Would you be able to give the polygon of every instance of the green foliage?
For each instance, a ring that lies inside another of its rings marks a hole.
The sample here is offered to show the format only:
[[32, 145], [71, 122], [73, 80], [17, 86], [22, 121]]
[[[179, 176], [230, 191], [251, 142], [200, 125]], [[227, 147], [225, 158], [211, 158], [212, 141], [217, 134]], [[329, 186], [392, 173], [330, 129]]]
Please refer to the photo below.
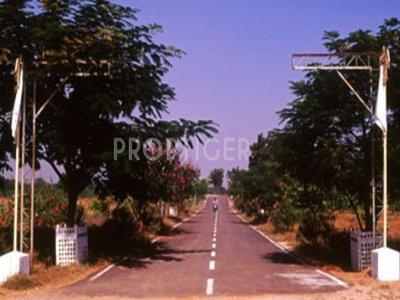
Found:
[[207, 195], [208, 189], [208, 181], [205, 179], [198, 179], [195, 183], [194, 192], [195, 196], [199, 197], [200, 198], [205, 196], [206, 193]]
[[[11, 153], [12, 142], [6, 113], [11, 111], [14, 96], [14, 60], [22, 55], [27, 71], [27, 90], [31, 92], [34, 77], [37, 83], [38, 107], [57, 89], [51, 105], [45, 109], [38, 119], [38, 159], [45, 160], [52, 166], [68, 196], [68, 223], [76, 222], [77, 197], [91, 184], [96, 184], [97, 189], [106, 187], [113, 179], [115, 170], [126, 170], [130, 160], [113, 160], [114, 137], [137, 138], [143, 142], [148, 138], [185, 140], [190, 147], [192, 138], [210, 137], [216, 130], [213, 121], [201, 120], [196, 122], [182, 119], [169, 121], [161, 120], [168, 111], [168, 106], [175, 96], [174, 89], [162, 80], [172, 66], [170, 60], [181, 57], [184, 52], [171, 46], [155, 42], [155, 34], [162, 29], [157, 24], [137, 25], [137, 10], [112, 3], [106, 0], [58, 1], [30, 1], [5, 1], [0, 4], [0, 89], [1, 93], [0, 112], [0, 169], [8, 167], [6, 153]], [[138, 178], [129, 185], [141, 182], [141, 162], [133, 166], [137, 171], [130, 173]], [[111, 76], [96, 76], [84, 77], [70, 76], [78, 73], [103, 74], [108, 71], [109, 65]], [[63, 86], [59, 86], [66, 76], [68, 82]], [[31, 5], [35, 5], [35, 10], [26, 10]], [[143, 185], [138, 184], [133, 188], [140, 189]], [[46, 64], [41, 63], [42, 58], [46, 60]]]
[[35, 205], [35, 222], [37, 226], [41, 226], [48, 227], [54, 226], [58, 224], [66, 222], [67, 218], [67, 209], [68, 203], [67, 198], [64, 191], [56, 186], [49, 184], [41, 187], [36, 190]]
[[334, 227], [334, 215], [329, 211], [313, 210], [311, 209], [303, 211], [301, 219], [297, 237], [303, 246], [310, 248], [326, 247], [329, 248], [331, 239], [335, 232]]
[[[189, 163], [181, 162], [180, 153], [174, 150], [166, 151], [154, 147], [153, 153], [155, 160], [128, 161], [124, 161], [124, 168], [120, 168], [118, 164], [110, 165], [107, 169], [108, 174], [106, 176], [108, 181], [106, 185], [98, 184], [98, 190], [103, 198], [111, 194], [119, 201], [123, 201], [128, 198], [135, 199], [135, 208], [138, 214], [143, 214], [142, 218], [146, 219], [146, 209], [155, 205], [161, 200], [166, 202], [181, 205], [185, 199], [194, 196], [196, 182], [199, 177], [199, 170]], [[150, 218], [154, 218], [152, 214]]]
[[[55, 185], [47, 183], [43, 183], [36, 187], [35, 200], [35, 224], [38, 226], [50, 227], [66, 221], [67, 217], [67, 206], [68, 202], [64, 191]], [[12, 225], [13, 217], [13, 201], [9, 198], [4, 198], [0, 203], [0, 227], [6, 228]], [[25, 186], [28, 195], [30, 193], [29, 186]]]
[[302, 211], [296, 207], [293, 203], [285, 202], [281, 202], [278, 207], [271, 215], [271, 221], [274, 227], [274, 230], [278, 232], [287, 232], [292, 230], [295, 224], [299, 221]]
[[[356, 216], [361, 229], [370, 230], [372, 225], [371, 208], [371, 138], [375, 139], [375, 154], [376, 182], [381, 182], [380, 143], [381, 133], [364, 107], [357, 101], [352, 93], [334, 72], [322, 71], [306, 71], [304, 80], [290, 83], [295, 99], [278, 113], [282, 124], [281, 128], [273, 130], [265, 137], [261, 135], [251, 147], [251, 153], [248, 170], [235, 169], [228, 173], [230, 179], [229, 192], [234, 196], [237, 206], [245, 212], [256, 217], [261, 207], [272, 211], [272, 219], [278, 230], [288, 230], [293, 224], [294, 220], [299, 219], [299, 239], [307, 246], [314, 247], [318, 244], [328, 246], [332, 244], [334, 211], [338, 209], [351, 209]], [[366, 30], [357, 30], [343, 37], [334, 31], [326, 32], [323, 37], [324, 45], [329, 52], [379, 52], [384, 44], [390, 48], [392, 63], [389, 73], [388, 89], [389, 131], [395, 134], [389, 134], [389, 183], [390, 201], [394, 204], [399, 201], [400, 186], [399, 181], [400, 160], [398, 154], [400, 142], [399, 135], [394, 133], [400, 131], [400, 106], [397, 100], [400, 96], [400, 19], [392, 18], [385, 21], [376, 33]], [[364, 99], [370, 99], [370, 79], [377, 87], [377, 75], [375, 71], [371, 78], [368, 72], [354, 72], [346, 72], [346, 76]], [[381, 195], [381, 185], [377, 185], [377, 196]], [[378, 60], [377, 55], [371, 63], [377, 66]]]
[[107, 205], [109, 205], [109, 202], [105, 201], [100, 201], [99, 199], [95, 198], [91, 203], [91, 204], [90, 208], [92, 212], [96, 215], [105, 214], [107, 213], [108, 209]]
[[0, 206], [0, 228], [2, 228], [10, 226], [12, 222], [13, 218], [13, 209], [11, 201], [10, 201], [7, 199], [1, 199]]
[[209, 181], [212, 185], [215, 193], [221, 193], [223, 189], [222, 187], [223, 183], [224, 173], [224, 169], [213, 169], [210, 173], [209, 177]]

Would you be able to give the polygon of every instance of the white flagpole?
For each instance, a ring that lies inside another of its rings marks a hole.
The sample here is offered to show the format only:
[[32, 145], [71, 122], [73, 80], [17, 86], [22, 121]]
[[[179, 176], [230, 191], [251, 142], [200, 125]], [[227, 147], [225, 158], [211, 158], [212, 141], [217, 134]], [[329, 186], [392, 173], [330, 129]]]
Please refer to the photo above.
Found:
[[383, 247], [387, 247], [387, 131], [383, 133]]
[[385, 47], [383, 47], [382, 55], [380, 57], [380, 71], [377, 102], [375, 114], [377, 124], [382, 130], [383, 156], [383, 166], [382, 170], [383, 188], [382, 194], [383, 206], [383, 247], [387, 247], [387, 210], [388, 206], [387, 199], [387, 139], [388, 135], [387, 116], [387, 91], [388, 69], [390, 65], [390, 55], [388, 49]]
[[13, 250], [17, 252], [17, 238], [18, 216], [18, 205], [19, 199], [18, 199], [19, 167], [19, 145], [20, 135], [19, 120], [18, 120], [16, 125], [16, 141], [15, 162], [15, 166], [14, 187], [14, 219], [13, 246]]
[[25, 183], [24, 177], [25, 169], [25, 157], [26, 151], [25, 142], [25, 136], [26, 114], [26, 81], [25, 79], [23, 85], [22, 108], [21, 132], [21, 156], [20, 187], [20, 230], [19, 234], [20, 236], [20, 243], [19, 248], [22, 253], [24, 249], [24, 217], [25, 207], [24, 203], [25, 199], [24, 191]]

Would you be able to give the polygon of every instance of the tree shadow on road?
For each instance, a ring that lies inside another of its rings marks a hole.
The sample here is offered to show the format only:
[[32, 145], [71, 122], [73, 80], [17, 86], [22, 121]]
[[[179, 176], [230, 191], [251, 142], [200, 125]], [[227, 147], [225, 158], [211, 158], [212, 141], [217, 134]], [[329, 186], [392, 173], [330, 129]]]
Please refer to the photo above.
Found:
[[286, 264], [299, 265], [303, 264], [290, 255], [286, 253], [276, 251], [278, 252], [270, 252], [264, 255], [263, 258], [269, 262], [275, 263], [278, 264]]
[[186, 228], [178, 227], [174, 228], [172, 228], [167, 232], [162, 235], [165, 236], [175, 236], [187, 234], [193, 233], [193, 231]]
[[248, 223], [246, 223], [240, 220], [233, 220], [229, 223], [233, 224], [248, 225]]
[[196, 254], [200, 253], [211, 252], [211, 249], [177, 249], [169, 247], [166, 242], [155, 242], [157, 243], [149, 244], [148, 246], [141, 249], [138, 249], [131, 255], [126, 259], [121, 261], [118, 265], [129, 268], [140, 269], [145, 268], [149, 266], [156, 261], [164, 261], [168, 262], [172, 261], [179, 262], [184, 261], [186, 255]]

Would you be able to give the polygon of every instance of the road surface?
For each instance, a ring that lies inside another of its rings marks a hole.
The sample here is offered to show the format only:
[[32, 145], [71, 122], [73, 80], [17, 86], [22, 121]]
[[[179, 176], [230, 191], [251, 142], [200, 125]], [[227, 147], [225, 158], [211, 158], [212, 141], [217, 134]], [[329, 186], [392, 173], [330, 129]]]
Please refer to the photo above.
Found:
[[73, 298], [110, 296], [115, 297], [169, 297], [192, 296], [236, 296], [282, 293], [287, 294], [298, 293], [333, 292], [344, 288], [338, 281], [317, 271], [312, 267], [301, 264], [242, 221], [230, 208], [226, 197], [219, 196], [219, 210], [215, 214], [212, 209], [212, 197], [208, 197], [205, 206], [194, 216], [175, 229], [171, 236], [161, 238], [154, 243], [154, 251], [146, 257], [132, 258], [106, 270], [106, 272], [95, 274], [84, 280], [46, 295], [41, 295], [39, 299], [59, 297]]

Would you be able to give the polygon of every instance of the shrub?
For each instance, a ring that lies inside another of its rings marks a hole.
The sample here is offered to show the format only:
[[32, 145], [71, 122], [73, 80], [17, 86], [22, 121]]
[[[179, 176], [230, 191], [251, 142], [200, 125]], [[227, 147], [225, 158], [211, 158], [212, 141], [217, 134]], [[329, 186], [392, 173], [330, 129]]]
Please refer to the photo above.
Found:
[[0, 227], [0, 255], [1, 255], [8, 252], [12, 250], [12, 233], [13, 235], [12, 227], [10, 226], [6, 227]]
[[12, 201], [8, 199], [3, 199], [0, 203], [0, 228], [2, 228], [7, 227], [11, 225], [13, 220], [13, 214]]
[[333, 213], [326, 211], [305, 210], [302, 215], [298, 232], [297, 237], [301, 244], [307, 247], [329, 247], [331, 239], [335, 232], [334, 225], [335, 217]]
[[134, 206], [135, 202], [132, 198], [128, 198], [116, 208], [112, 212], [111, 217], [106, 220], [101, 226], [91, 226], [89, 229], [89, 243], [91, 246], [91, 254], [96, 257], [99, 256], [118, 255], [125, 251], [132, 251], [131, 245], [134, 242], [138, 235], [137, 234], [140, 230], [140, 224], [135, 212]]
[[68, 202], [66, 197], [63, 191], [54, 186], [46, 185], [39, 189], [36, 194], [35, 201], [35, 222], [37, 226], [53, 226], [57, 224], [65, 222], [67, 217], [67, 210]]
[[300, 213], [299, 209], [289, 202], [284, 202], [279, 205], [279, 207], [272, 213], [271, 217], [271, 221], [273, 225], [276, 232], [286, 232], [292, 230], [294, 226], [300, 215]]

